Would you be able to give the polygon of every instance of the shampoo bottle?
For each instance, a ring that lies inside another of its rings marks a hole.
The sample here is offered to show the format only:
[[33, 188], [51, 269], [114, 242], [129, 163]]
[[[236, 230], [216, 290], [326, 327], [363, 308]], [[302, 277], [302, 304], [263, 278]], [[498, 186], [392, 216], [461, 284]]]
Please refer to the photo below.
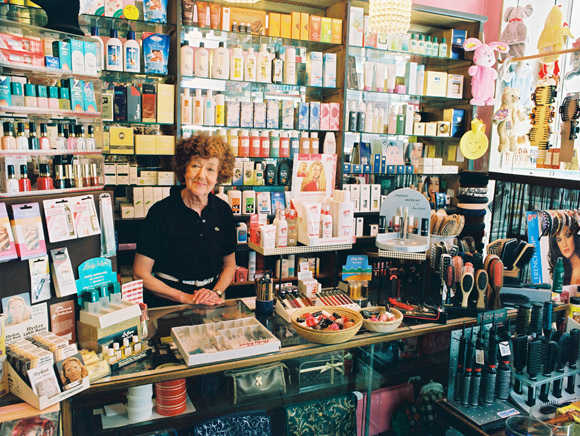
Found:
[[243, 244], [247, 243], [247, 224], [244, 222], [239, 222], [237, 226], [237, 243], [239, 244]]
[[231, 80], [242, 81], [244, 77], [244, 61], [242, 49], [239, 47], [235, 47], [233, 50], [230, 66], [231, 66], [230, 77]]
[[239, 191], [234, 188], [234, 189], [229, 190], [227, 194], [228, 198], [228, 202], [231, 208], [234, 215], [241, 215], [241, 192]]
[[224, 43], [220, 42], [218, 48], [213, 51], [212, 72], [212, 78], [228, 80], [229, 76], [229, 72], [230, 68], [229, 63], [229, 51], [225, 47]]
[[120, 40], [118, 39], [118, 35], [117, 30], [111, 29], [110, 33], [110, 37], [107, 41], [106, 46], [106, 69], [110, 71], [123, 71], [123, 47]]
[[261, 162], [256, 164], [256, 168], [254, 171], [254, 185], [256, 186], [260, 186], [264, 185], [264, 175]]
[[279, 52], [276, 52], [275, 56], [272, 60], [272, 83], [278, 84], [282, 84], [283, 82], [283, 62], [280, 56]]
[[198, 125], [204, 125], [204, 101], [203, 97], [201, 93], [201, 89], [196, 89], [196, 94], [194, 98], [192, 103], [193, 117], [193, 124]]
[[333, 132], [326, 132], [324, 140], [323, 149], [323, 153], [326, 154], [335, 154], [336, 152], [336, 141], [335, 136]]
[[192, 98], [190, 94], [190, 88], [184, 88], [182, 97], [181, 98], [181, 124], [192, 124], [193, 119], [192, 106]]
[[277, 222], [276, 229], [276, 247], [286, 247], [288, 243], [288, 224], [286, 220], [284, 211], [280, 211], [279, 221]]
[[256, 195], [255, 191], [251, 190], [247, 190], [243, 192], [243, 205], [244, 211], [243, 209], [244, 214], [249, 215], [253, 215], [255, 212]]
[[196, 77], [207, 78], [209, 74], [209, 55], [208, 50], [204, 47], [204, 43], [200, 42], [199, 48], [195, 51], [194, 58], [194, 72]]
[[216, 194], [216, 197], [220, 198], [222, 200], [227, 203], [229, 203], [228, 196], [225, 194], [223, 186], [219, 186], [218, 190], [218, 194]]
[[256, 82], [257, 61], [256, 56], [252, 47], [250, 47], [246, 56], [244, 80], [250, 82]]
[[105, 66], [105, 51], [103, 42], [99, 35], [99, 27], [91, 27], [91, 34], [90, 38], [96, 43], [97, 47], [97, 53], [96, 57], [97, 65], [97, 71], [99, 72], [103, 70]]
[[225, 108], [224, 95], [222, 94], [217, 94], [215, 97], [215, 124], [218, 126], [224, 126], [225, 120]]
[[284, 69], [284, 84], [295, 85], [296, 83], [296, 52], [295, 48], [291, 47], [287, 47], [284, 54], [285, 58]]
[[189, 77], [193, 76], [194, 72], [194, 53], [192, 48], [186, 40], [181, 47], [181, 64], [180, 68], [181, 72], [181, 75], [185, 77]]
[[271, 65], [270, 56], [266, 48], [266, 44], [261, 44], [260, 52], [258, 53], [257, 60], [257, 82], [265, 82], [267, 83], [271, 81]]
[[204, 124], [210, 126], [215, 125], [215, 104], [214, 99], [212, 94], [212, 90], [208, 90], [205, 98], [204, 113]]
[[140, 71], [141, 60], [140, 59], [140, 47], [139, 43], [135, 39], [135, 31], [129, 31], [127, 35], [127, 39], [123, 46], [124, 60], [124, 70], [127, 72], [139, 73]]

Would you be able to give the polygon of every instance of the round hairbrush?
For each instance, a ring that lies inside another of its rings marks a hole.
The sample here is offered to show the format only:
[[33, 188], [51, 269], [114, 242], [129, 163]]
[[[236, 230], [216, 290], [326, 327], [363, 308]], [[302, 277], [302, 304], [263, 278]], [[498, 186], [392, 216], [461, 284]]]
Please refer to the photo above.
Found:
[[489, 266], [490, 268], [488, 271], [490, 285], [494, 293], [493, 298], [493, 308], [497, 309], [501, 308], [500, 293], [503, 286], [503, 280], [504, 266], [501, 260], [498, 259], [491, 262]]

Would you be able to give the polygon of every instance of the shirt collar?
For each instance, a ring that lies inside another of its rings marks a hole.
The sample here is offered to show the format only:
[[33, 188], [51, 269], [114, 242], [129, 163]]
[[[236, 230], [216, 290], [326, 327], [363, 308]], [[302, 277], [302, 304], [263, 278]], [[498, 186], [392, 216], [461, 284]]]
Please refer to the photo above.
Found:
[[[173, 199], [175, 203], [178, 207], [182, 207], [190, 211], [193, 211], [187, 207], [183, 201], [181, 194], [182, 190], [185, 189], [185, 185], [178, 186], [173, 186], [170, 191], [170, 195]], [[208, 196], [208, 203], [202, 212], [203, 214], [206, 210], [209, 211], [215, 211], [216, 196], [211, 192]]]

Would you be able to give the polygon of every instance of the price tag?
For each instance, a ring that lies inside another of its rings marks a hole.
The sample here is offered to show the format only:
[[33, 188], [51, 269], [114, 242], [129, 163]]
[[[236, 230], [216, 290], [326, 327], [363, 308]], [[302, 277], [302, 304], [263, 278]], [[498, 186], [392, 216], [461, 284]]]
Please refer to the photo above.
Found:
[[511, 351], [508, 342], [501, 342], [499, 343], [500, 355], [503, 357], [511, 355]]
[[484, 350], [477, 350], [476, 348], [476, 355], [475, 353], [476, 360], [476, 364], [480, 365], [484, 365]]
[[520, 414], [520, 412], [513, 408], [512, 409], [508, 409], [503, 411], [497, 412], [497, 415], [501, 417], [501, 418], [505, 418], [516, 415]]
[[126, 19], [131, 20], [135, 20], [139, 19], [139, 11], [137, 7], [133, 5], [127, 5], [123, 10], [123, 14]]

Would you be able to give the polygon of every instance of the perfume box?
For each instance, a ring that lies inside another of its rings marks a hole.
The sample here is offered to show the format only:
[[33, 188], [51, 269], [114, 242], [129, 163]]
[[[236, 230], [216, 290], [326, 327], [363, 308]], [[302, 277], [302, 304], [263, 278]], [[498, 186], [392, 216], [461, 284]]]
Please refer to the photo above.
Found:
[[298, 129], [301, 130], [308, 130], [309, 128], [309, 105], [308, 103], [300, 102], [298, 108]]
[[[260, 102], [255, 102], [253, 110], [254, 111], [253, 122], [253, 127], [261, 129], [266, 128], [266, 103]], [[243, 118], [245, 114], [243, 114], [244, 111], [242, 110], [242, 117]], [[243, 108], [244, 103], [242, 103], [242, 109]], [[241, 127], [246, 127], [245, 125]]]
[[340, 111], [341, 104], [339, 103], [330, 103], [330, 130], [334, 131], [338, 131], [339, 129]]
[[71, 68], [73, 73], [80, 74], [85, 74], [84, 42], [81, 40], [77, 40], [73, 38], [70, 39], [71, 61]]
[[156, 89], [154, 85], [150, 84], [142, 84], [142, 122], [149, 122], [153, 123], [157, 121], [156, 112]]
[[170, 84], [158, 84], [157, 87], [158, 98], [157, 99], [157, 122], [167, 124], [174, 124], [174, 85]]
[[127, 86], [127, 118], [129, 122], [141, 122], [141, 102], [142, 98], [140, 86], [131, 84]]
[[306, 59], [306, 85], [308, 86], [323, 87], [323, 79], [322, 75], [323, 69], [323, 57], [321, 52], [312, 51], [312, 52], [307, 53]]
[[322, 103], [313, 101], [309, 103], [310, 107], [309, 125], [310, 130], [315, 131], [321, 130], [320, 129], [320, 108], [321, 104]]
[[323, 86], [335, 88], [336, 86], [337, 53], [324, 53], [323, 62]]
[[225, 101], [226, 113], [226, 126], [231, 127], [240, 127], [240, 102], [236, 101]]
[[267, 118], [266, 123], [268, 129], [278, 129], [280, 125], [280, 100], [267, 100]]
[[253, 123], [254, 107], [252, 102], [240, 102], [240, 127], [247, 128], [253, 128], [254, 124]]
[[282, 100], [282, 116], [281, 129], [291, 129], [295, 128], [295, 115], [294, 102], [289, 100]]
[[114, 87], [114, 103], [113, 105], [114, 121], [123, 122], [127, 122], [127, 102], [126, 87], [123, 85], [119, 85]]
[[326, 131], [331, 130], [330, 127], [330, 110], [331, 104], [329, 103], [321, 103], [320, 108], [320, 130]]

